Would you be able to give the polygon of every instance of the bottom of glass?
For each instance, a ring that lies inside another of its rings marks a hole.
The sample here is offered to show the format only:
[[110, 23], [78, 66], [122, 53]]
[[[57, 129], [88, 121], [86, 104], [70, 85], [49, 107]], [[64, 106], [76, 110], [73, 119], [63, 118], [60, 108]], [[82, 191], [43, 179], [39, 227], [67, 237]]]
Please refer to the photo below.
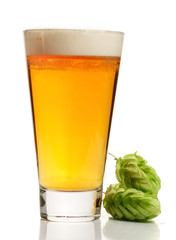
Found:
[[102, 187], [99, 188], [94, 190], [86, 191], [59, 191], [44, 189], [40, 187], [40, 208], [41, 218], [42, 218], [49, 221], [66, 222], [74, 222], [91, 221], [100, 217], [101, 204], [102, 196]]

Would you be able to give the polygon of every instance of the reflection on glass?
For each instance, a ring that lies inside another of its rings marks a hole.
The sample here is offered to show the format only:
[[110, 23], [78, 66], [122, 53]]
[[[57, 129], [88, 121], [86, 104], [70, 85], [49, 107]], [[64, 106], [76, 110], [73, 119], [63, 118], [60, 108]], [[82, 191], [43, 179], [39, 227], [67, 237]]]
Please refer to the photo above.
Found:
[[158, 226], [159, 225], [154, 222], [144, 222], [146, 223], [132, 222], [120, 221], [112, 220], [110, 219], [106, 224], [103, 229], [103, 233], [107, 239], [116, 240], [130, 240], [159, 240], [160, 238], [160, 231]]
[[73, 223], [67, 223], [61, 222], [63, 223], [55, 222], [50, 222], [42, 221], [41, 219], [40, 226], [40, 231], [39, 240], [101, 240], [101, 224], [100, 220], [96, 220], [91, 222]]

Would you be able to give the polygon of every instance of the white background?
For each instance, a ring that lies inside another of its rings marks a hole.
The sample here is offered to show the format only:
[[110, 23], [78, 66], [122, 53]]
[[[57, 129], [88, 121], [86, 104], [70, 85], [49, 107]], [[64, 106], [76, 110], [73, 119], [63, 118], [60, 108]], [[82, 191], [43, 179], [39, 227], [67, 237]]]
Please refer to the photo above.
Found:
[[[148, 240], [166, 239], [169, 233], [175, 234], [172, 228], [175, 211], [174, 205], [176, 201], [174, 197], [176, 181], [175, 171], [176, 167], [176, 93], [176, 13], [175, 0], [108, 0], [91, 0], [87, 1], [81, 0], [49, 1], [41, 0], [19, 1], [21, 0], [11, 1], [6, 0], [0, 2], [0, 130], [0, 217], [1, 225], [0, 238], [7, 239], [37, 239], [41, 240], [46, 238], [39, 238], [39, 223], [38, 182], [32, 123], [24, 47], [23, 30], [31, 28], [74, 28], [99, 29], [123, 31], [125, 35], [121, 64], [108, 151], [119, 157], [137, 150], [156, 170], [162, 181], [162, 186], [159, 196], [162, 208], [162, 213], [155, 221], [161, 234], [154, 228], [150, 233], [144, 231], [134, 225], [129, 225], [120, 231], [125, 225], [116, 225], [111, 224], [107, 234], [103, 234], [103, 227], [108, 221], [107, 213], [103, 212], [100, 220], [102, 237], [87, 237], [87, 239], [128, 239], [132, 235], [124, 235], [136, 228], [136, 235], [141, 230], [142, 236], [149, 233]], [[104, 191], [110, 183], [115, 182], [114, 168], [115, 164], [112, 157], [108, 156], [104, 180]], [[80, 239], [72, 237], [60, 238], [56, 233], [55, 237], [49, 237], [46, 239]], [[114, 227], [120, 230], [115, 232]], [[138, 239], [136, 237], [130, 239]]]

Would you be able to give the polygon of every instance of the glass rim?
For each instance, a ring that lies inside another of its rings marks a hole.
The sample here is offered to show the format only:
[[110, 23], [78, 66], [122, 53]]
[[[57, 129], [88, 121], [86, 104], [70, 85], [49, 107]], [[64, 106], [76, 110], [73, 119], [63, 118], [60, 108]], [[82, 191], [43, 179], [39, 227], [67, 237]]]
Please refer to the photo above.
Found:
[[124, 32], [111, 30], [103, 30], [99, 29], [101, 30], [95, 29], [73, 29], [51, 28], [33, 28], [31, 29], [27, 29], [23, 30], [24, 33], [31, 32], [55, 32], [53, 31], [62, 32], [78, 32], [82, 33], [85, 32], [89, 33], [87, 32], [96, 33], [104, 33], [111, 34], [124, 35]]

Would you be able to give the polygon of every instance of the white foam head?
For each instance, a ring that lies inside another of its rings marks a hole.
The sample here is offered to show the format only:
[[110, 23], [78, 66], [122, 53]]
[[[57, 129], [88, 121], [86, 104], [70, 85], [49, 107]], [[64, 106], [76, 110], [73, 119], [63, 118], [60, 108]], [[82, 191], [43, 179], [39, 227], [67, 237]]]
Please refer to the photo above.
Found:
[[80, 30], [58, 29], [38, 29], [34, 30], [24, 30], [26, 50], [26, 55], [64, 55], [97, 56], [116, 56], [120, 58], [121, 54], [124, 34], [122, 32], [94, 30]]

